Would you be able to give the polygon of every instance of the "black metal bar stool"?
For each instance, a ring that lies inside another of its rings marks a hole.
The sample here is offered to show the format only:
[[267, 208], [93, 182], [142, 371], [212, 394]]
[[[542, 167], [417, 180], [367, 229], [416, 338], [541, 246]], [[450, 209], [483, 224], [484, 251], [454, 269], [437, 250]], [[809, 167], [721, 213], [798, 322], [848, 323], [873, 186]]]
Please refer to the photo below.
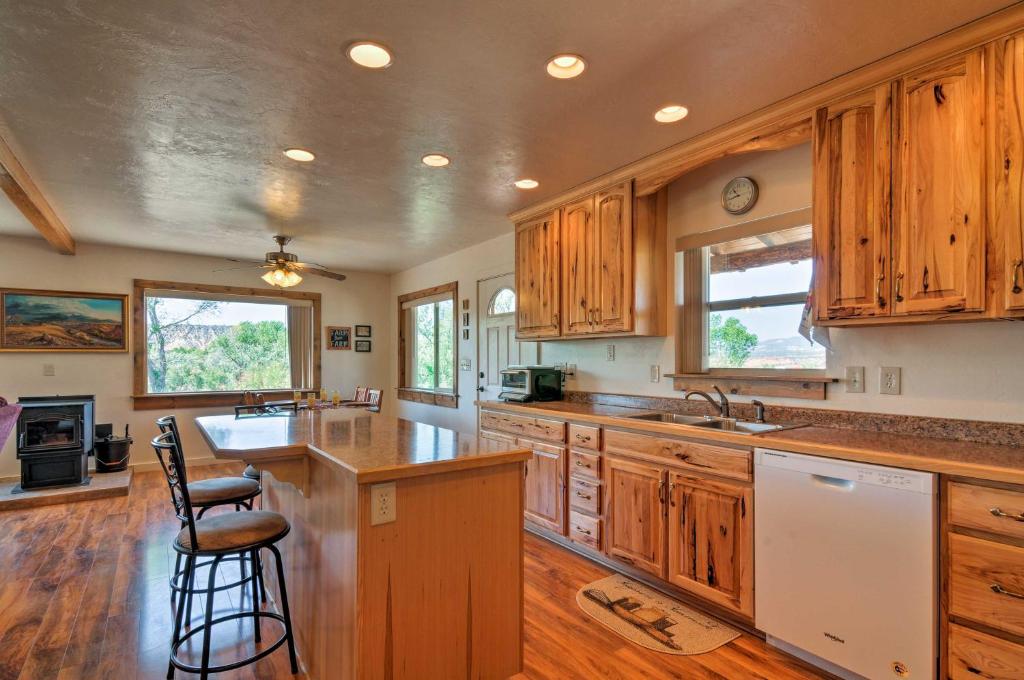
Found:
[[[221, 477], [195, 481], [188, 484], [191, 506], [198, 509], [197, 519], [201, 519], [207, 511], [215, 507], [234, 506], [236, 511], [253, 509], [253, 500], [262, 493], [260, 479], [249, 478], [244, 472], [242, 476]], [[172, 605], [176, 602], [178, 594], [184, 592], [187, 598], [186, 609], [186, 621], [191, 621], [194, 583], [184, 583], [183, 557], [181, 553], [176, 553], [174, 572], [169, 579]], [[179, 450], [183, 451], [176, 419], [173, 414], [157, 419], [156, 423], [162, 434], [171, 432]], [[241, 578], [237, 581], [218, 587], [218, 591], [242, 586], [247, 582], [246, 563], [249, 559], [249, 555], [241, 554], [227, 559], [238, 561]], [[257, 579], [262, 601], [266, 603], [266, 593], [262, 578], [262, 564], [256, 562], [250, 567]], [[196, 565], [197, 568], [208, 566], [213, 562], [209, 561]]]
[[[276, 544], [290, 532], [290, 526], [285, 517], [277, 513], [262, 510], [221, 514], [198, 520], [192, 506], [183, 455], [172, 431], [167, 431], [152, 440], [152, 445], [165, 471], [176, 516], [182, 521], [183, 527], [174, 540], [173, 548], [185, 558], [185, 572], [188, 582], [192, 583], [199, 558], [212, 558], [208, 579], [203, 623], [182, 634], [186, 598], [179, 597], [176, 605], [174, 630], [172, 637], [167, 678], [172, 680], [175, 669], [199, 674], [202, 680], [206, 680], [210, 673], [219, 673], [247, 665], [267, 656], [284, 644], [288, 645], [292, 674], [298, 671], [282, 558]], [[248, 579], [253, 584], [252, 611], [240, 611], [213, 618], [217, 568], [223, 560], [237, 554], [247, 553], [254, 565], [258, 564], [258, 552], [266, 547], [275, 557], [282, 613], [261, 611], [255, 590], [256, 573]], [[260, 621], [265, 618], [283, 623], [284, 634], [272, 644], [247, 658], [211, 667], [210, 658], [213, 627], [221, 623], [246, 618], [252, 618], [255, 642], [261, 642]], [[179, 659], [178, 652], [184, 643], [200, 632], [204, 633], [200, 666], [190, 665]]]

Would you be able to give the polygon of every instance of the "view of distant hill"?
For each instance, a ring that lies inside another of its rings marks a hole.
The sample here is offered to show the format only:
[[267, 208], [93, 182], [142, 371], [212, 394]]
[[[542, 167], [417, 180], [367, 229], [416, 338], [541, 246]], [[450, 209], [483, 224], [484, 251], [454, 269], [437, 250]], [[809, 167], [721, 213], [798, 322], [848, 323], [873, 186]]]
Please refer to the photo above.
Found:
[[766, 367], [783, 368], [805, 368], [820, 367], [821, 355], [824, 349], [818, 345], [813, 345], [799, 335], [790, 337], [764, 340], [756, 346], [745, 363], [743, 367], [756, 368]]
[[205, 347], [217, 337], [230, 331], [233, 326], [227, 325], [181, 324], [162, 329], [162, 334], [165, 339], [167, 351], [179, 348], [185, 348], [192, 349]]

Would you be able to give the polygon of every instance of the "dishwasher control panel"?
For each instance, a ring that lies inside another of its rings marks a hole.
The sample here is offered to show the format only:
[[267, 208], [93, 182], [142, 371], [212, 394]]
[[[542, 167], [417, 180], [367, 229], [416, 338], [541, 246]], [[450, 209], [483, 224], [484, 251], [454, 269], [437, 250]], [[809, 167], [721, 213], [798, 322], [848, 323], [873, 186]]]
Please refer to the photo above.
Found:
[[830, 459], [788, 452], [757, 448], [755, 452], [755, 476], [757, 466], [780, 468], [798, 474], [812, 475], [821, 481], [838, 487], [849, 488], [857, 484], [862, 484], [885, 487], [890, 489], [927, 494], [935, 494], [934, 475], [917, 471], [886, 467], [876, 465], [838, 459]]

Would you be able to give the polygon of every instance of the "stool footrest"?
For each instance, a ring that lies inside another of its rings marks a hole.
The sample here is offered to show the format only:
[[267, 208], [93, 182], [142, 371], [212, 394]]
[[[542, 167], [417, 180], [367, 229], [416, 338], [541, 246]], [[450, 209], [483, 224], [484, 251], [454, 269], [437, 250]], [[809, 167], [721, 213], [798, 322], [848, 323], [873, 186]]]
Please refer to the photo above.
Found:
[[178, 651], [184, 643], [199, 632], [206, 631], [216, 625], [227, 621], [248, 618], [254, 619], [254, 625], [259, 625], [259, 619], [264, 618], [279, 621], [285, 629], [279, 638], [265, 648], [253, 655], [230, 663], [217, 666], [211, 666], [205, 670], [209, 673], [218, 673], [236, 669], [262, 659], [272, 653], [287, 641], [287, 624], [283, 616], [274, 612], [237, 612], [219, 617], [190, 629], [171, 649], [170, 662], [176, 669], [192, 673], [201, 673], [202, 667], [185, 663], [178, 658]]

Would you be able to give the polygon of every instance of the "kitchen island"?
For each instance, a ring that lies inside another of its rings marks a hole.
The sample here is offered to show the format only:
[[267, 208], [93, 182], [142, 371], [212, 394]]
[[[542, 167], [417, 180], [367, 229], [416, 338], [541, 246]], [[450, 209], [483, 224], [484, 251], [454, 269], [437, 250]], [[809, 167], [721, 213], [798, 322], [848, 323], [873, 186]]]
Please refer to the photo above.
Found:
[[[532, 455], [527, 449], [429, 425], [350, 409], [255, 417], [213, 416], [196, 418], [197, 426], [217, 458], [242, 461], [260, 469], [263, 487], [262, 508], [282, 513], [291, 522], [292, 533], [281, 543], [299, 658], [310, 678], [506, 678], [522, 670], [523, 580], [523, 463]], [[267, 586], [276, 583], [267, 564]]]

